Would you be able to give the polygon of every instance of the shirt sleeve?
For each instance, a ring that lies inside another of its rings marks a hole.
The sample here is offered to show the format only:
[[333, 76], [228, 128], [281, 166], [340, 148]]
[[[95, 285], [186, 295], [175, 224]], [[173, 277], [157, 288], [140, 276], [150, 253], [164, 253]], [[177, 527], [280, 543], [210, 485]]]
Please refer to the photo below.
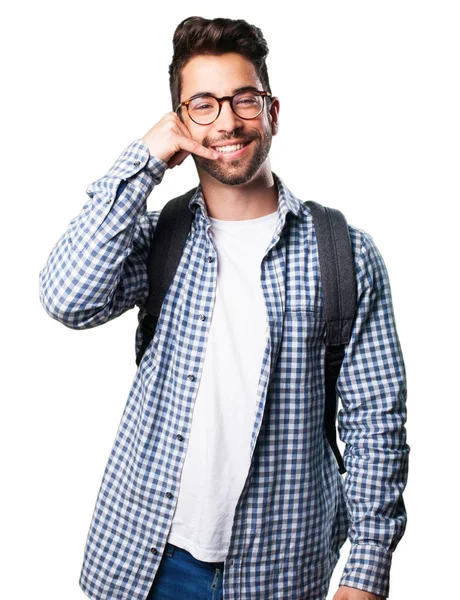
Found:
[[148, 294], [147, 258], [153, 231], [161, 211], [148, 213], [146, 209], [147, 198], [155, 186], [160, 183], [167, 168], [166, 162], [149, 154], [148, 146], [138, 138], [126, 148], [105, 175], [91, 184], [86, 191], [89, 198], [79, 214], [72, 219], [67, 229], [52, 248], [46, 263], [39, 274], [39, 287], [40, 301], [48, 314], [68, 327], [78, 329], [94, 327], [118, 316], [128, 309], [144, 303]]
[[357, 262], [358, 302], [357, 312], [350, 342], [346, 349], [344, 359], [337, 383], [337, 390], [343, 406], [338, 413], [338, 430], [340, 438], [346, 445], [343, 459], [347, 471], [344, 482], [350, 521], [348, 534], [351, 544], [351, 551], [339, 584], [363, 590], [385, 597], [389, 596], [389, 577], [392, 555], [406, 528], [407, 517], [402, 494], [407, 482], [409, 446], [406, 442], [406, 399], [407, 395], [405, 366], [395, 323], [389, 279], [384, 261], [371, 236], [362, 231], [362, 245]]

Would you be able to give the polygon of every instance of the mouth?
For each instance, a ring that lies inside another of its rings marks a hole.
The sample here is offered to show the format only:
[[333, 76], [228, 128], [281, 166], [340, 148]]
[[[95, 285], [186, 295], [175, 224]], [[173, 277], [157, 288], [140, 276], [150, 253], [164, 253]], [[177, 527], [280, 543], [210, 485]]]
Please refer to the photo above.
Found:
[[[229, 159], [241, 157], [246, 151], [248, 147], [252, 142], [252, 140], [241, 144], [228, 144], [228, 146], [212, 147], [216, 151], [225, 158], [229, 158]], [[230, 148], [234, 147], [236, 146], [235, 150], [230, 150]]]

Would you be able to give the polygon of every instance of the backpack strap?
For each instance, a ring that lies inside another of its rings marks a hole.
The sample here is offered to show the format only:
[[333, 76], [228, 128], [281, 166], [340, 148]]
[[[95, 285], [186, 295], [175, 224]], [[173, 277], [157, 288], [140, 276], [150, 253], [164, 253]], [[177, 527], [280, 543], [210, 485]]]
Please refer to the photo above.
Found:
[[149, 293], [145, 306], [147, 311], [141, 323], [142, 343], [136, 357], [136, 364], [139, 365], [146, 349], [153, 337], [165, 296], [177, 270], [194, 216], [188, 207], [189, 200], [196, 191], [197, 186], [187, 192], [167, 202], [161, 211], [154, 232], [148, 256], [147, 269], [149, 281]]
[[336, 209], [325, 207], [315, 201], [305, 201], [311, 211], [315, 228], [318, 250], [326, 327], [325, 340], [326, 349], [325, 358], [325, 403], [324, 424], [326, 436], [336, 458], [341, 475], [346, 472], [336, 439], [336, 425], [337, 399], [336, 384], [343, 360], [346, 347], [349, 343], [356, 311], [357, 293], [354, 260], [347, 222], [343, 214]]

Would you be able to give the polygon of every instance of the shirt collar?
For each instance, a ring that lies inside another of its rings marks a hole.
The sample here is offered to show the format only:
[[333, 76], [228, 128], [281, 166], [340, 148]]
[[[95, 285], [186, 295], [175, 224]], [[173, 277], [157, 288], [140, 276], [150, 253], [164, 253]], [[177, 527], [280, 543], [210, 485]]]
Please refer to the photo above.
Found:
[[[278, 190], [278, 209], [279, 221], [284, 224], [288, 212], [292, 213], [297, 217], [301, 212], [302, 206], [305, 204], [293, 194], [282, 180], [276, 173], [272, 171], [272, 175]], [[203, 215], [208, 222], [209, 220], [205, 201], [203, 196], [201, 182], [190, 199], [188, 204], [189, 208], [193, 213], [197, 213], [201, 209]]]

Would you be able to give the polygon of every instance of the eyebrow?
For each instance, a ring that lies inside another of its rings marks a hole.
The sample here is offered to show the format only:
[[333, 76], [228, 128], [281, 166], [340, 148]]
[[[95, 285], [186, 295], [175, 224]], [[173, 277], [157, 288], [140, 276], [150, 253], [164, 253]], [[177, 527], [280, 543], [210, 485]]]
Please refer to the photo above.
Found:
[[[251, 90], [255, 91], [259, 91], [258, 88], [252, 85], [247, 85], [235, 89], [233, 90], [232, 95], [245, 91]], [[211, 96], [215, 97], [217, 96], [213, 93], [208, 91], [209, 92], [200, 92], [195, 94], [188, 99], [191, 100], [197, 97], [202, 96]]]

